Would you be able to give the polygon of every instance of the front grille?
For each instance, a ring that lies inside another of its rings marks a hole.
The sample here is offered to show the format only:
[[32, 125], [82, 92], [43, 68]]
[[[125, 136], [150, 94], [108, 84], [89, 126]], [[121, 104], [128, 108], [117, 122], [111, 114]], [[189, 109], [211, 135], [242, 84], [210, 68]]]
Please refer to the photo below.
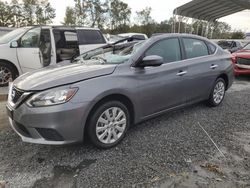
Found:
[[14, 87], [13, 88], [11, 92], [11, 98], [13, 103], [16, 103], [24, 93], [24, 92]]
[[64, 140], [62, 136], [55, 130], [54, 129], [40, 128], [36, 128], [36, 129], [43, 138], [49, 141], [62, 141]]
[[237, 64], [242, 65], [249, 65], [250, 67], [250, 59], [241, 58], [237, 58]]

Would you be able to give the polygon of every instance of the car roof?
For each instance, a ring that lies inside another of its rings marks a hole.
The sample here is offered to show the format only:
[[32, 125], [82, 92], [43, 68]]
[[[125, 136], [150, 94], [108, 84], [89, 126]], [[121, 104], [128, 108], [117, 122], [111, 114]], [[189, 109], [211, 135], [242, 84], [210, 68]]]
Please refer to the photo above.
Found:
[[182, 33], [162, 33], [153, 35], [152, 36], [151, 38], [157, 39], [171, 37], [183, 37], [196, 38], [202, 40], [208, 41], [210, 40], [204, 37], [192, 34]]
[[78, 29], [87, 30], [101, 30], [98, 28], [85, 27], [81, 26], [71, 26], [55, 25], [36, 25], [32, 26], [28, 26], [25, 28], [36, 28], [34, 27], [48, 28], [48, 29], [52, 28], [60, 30], [80, 30]]

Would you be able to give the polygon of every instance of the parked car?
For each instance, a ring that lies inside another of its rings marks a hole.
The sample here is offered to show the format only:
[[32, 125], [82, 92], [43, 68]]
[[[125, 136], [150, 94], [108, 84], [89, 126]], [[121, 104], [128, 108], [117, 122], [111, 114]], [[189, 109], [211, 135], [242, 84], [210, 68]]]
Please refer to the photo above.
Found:
[[219, 106], [224, 98], [225, 92], [233, 83], [233, 66], [230, 53], [225, 51], [207, 39], [193, 35], [183, 34], [166, 34], [154, 37], [138, 43], [109, 45], [85, 53], [78, 57], [71, 63], [50, 66], [21, 76], [14, 81], [10, 88], [7, 106], [8, 113], [11, 126], [22, 139], [26, 142], [45, 144], [66, 144], [84, 141], [86, 137], [96, 146], [102, 148], [109, 148], [114, 146], [122, 140], [130, 126], [169, 111], [202, 101], [206, 101], [211, 106]]
[[218, 41], [218, 45], [224, 49], [226, 49], [232, 53], [237, 51], [241, 49], [242, 49], [243, 46], [241, 42], [237, 41], [224, 40], [222, 41]]
[[34, 27], [25, 27], [17, 29], [5, 35], [0, 38], [0, 86], [7, 86], [9, 81], [12, 81], [20, 75], [24, 73], [50, 65], [53, 65], [61, 61], [73, 59], [73, 58], [79, 56], [78, 55], [87, 51], [106, 44], [106, 41], [99, 29], [92, 28], [74, 27], [52, 26], [36, 26]]
[[236, 76], [241, 75], [246, 75], [246, 74], [250, 75], [250, 43], [241, 49], [243, 50], [236, 51], [238, 52], [233, 53], [234, 71], [234, 72]]

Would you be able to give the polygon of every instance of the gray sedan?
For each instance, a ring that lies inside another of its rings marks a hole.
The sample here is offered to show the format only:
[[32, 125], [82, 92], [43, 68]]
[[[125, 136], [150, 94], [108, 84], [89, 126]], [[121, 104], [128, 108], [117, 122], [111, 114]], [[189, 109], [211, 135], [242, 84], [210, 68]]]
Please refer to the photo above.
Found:
[[233, 83], [233, 67], [230, 54], [222, 49], [217, 45], [204, 38], [192, 35], [180, 34], [162, 34], [139, 43], [118, 44], [110, 44], [83, 54], [72, 62], [67, 62], [41, 69], [24, 75], [16, 79], [10, 87], [7, 109], [11, 126], [24, 142], [59, 145], [80, 142], [85, 138], [89, 139], [95, 146], [102, 148], [109, 148], [114, 146], [122, 140], [130, 126], [168, 111], [202, 101], [206, 101], [209, 106], [219, 106], [222, 102], [226, 91]]

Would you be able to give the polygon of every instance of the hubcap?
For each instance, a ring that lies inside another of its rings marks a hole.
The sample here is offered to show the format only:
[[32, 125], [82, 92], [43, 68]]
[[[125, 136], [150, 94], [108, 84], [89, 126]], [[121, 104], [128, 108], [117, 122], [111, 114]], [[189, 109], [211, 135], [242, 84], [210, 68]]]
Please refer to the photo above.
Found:
[[3, 85], [8, 83], [12, 81], [12, 74], [10, 70], [6, 67], [0, 67], [0, 84]]
[[219, 104], [222, 100], [224, 96], [225, 92], [225, 87], [224, 83], [220, 81], [220, 82], [217, 83], [214, 89], [213, 96], [214, 102], [217, 104]]
[[115, 107], [111, 107], [103, 112], [98, 119], [97, 123], [96, 124], [96, 135], [100, 142], [107, 144], [111, 144], [117, 141], [123, 134], [126, 128], [127, 122], [127, 118], [125, 113], [121, 108]]

